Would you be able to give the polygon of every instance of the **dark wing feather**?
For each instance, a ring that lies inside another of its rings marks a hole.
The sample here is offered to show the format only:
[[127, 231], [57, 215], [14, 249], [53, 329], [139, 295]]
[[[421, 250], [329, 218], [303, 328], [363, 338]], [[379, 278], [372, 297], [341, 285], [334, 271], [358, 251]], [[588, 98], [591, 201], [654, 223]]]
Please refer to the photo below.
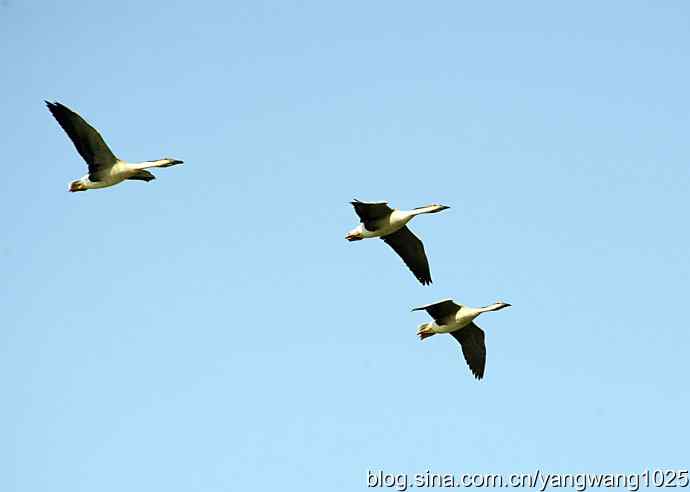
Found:
[[482, 379], [484, 374], [486, 359], [485, 334], [482, 329], [472, 322], [459, 330], [450, 333], [461, 345], [464, 357], [472, 373], [478, 379]]
[[395, 232], [380, 238], [394, 249], [394, 250], [402, 259], [418, 280], [424, 285], [430, 284], [432, 281], [428, 263], [422, 242], [405, 226]]
[[387, 202], [375, 202], [369, 203], [360, 201], [356, 199], [354, 201], [350, 202], [353, 206], [362, 223], [364, 224], [367, 230], [372, 231], [376, 230], [373, 223], [377, 220], [386, 217], [394, 211], [387, 204]]
[[452, 299], [447, 299], [433, 304], [418, 307], [413, 309], [413, 311], [422, 310], [426, 310], [431, 317], [440, 324], [446, 324], [442, 322], [447, 318], [455, 315], [462, 306], [457, 304]]
[[93, 181], [98, 181], [100, 177], [101, 172], [111, 167], [116, 163], [117, 159], [98, 132], [76, 113], [59, 103], [51, 103], [46, 101], [47, 107], [60, 125], [72, 141], [79, 153], [88, 165], [89, 173], [89, 178]]
[[146, 170], [138, 170], [137, 173], [125, 179], [132, 180], [139, 180], [148, 182], [157, 178], [150, 172]]

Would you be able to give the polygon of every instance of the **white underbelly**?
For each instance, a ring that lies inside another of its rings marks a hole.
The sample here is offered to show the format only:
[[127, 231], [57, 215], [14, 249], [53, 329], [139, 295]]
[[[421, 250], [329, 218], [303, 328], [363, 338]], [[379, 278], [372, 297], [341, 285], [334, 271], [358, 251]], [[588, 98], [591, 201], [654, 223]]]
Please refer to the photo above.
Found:
[[103, 177], [104, 179], [97, 181], [91, 181], [87, 176], [84, 180], [88, 189], [95, 189], [109, 187], [124, 181], [127, 177], [120, 175], [111, 175]]
[[470, 324], [477, 315], [469, 315], [467, 316], [459, 316], [445, 324], [439, 325], [437, 332], [440, 333], [449, 333], [463, 328]]
[[392, 226], [388, 226], [379, 228], [374, 231], [370, 231], [363, 227], [363, 236], [366, 238], [375, 238], [385, 236], [393, 233], [400, 229], [402, 225], [396, 226], [398, 227]]
[[411, 217], [403, 214], [396, 210], [390, 216], [383, 220], [378, 221], [374, 224], [378, 227], [375, 231], [370, 231], [364, 228], [364, 237], [382, 237], [394, 233], [406, 225], [410, 221]]

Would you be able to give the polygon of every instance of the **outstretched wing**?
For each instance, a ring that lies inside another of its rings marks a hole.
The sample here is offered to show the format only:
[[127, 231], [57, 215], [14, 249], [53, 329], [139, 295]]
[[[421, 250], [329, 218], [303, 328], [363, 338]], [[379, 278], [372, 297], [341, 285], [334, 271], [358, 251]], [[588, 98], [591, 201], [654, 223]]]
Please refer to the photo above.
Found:
[[117, 159], [98, 132], [76, 113], [58, 102], [52, 103], [45, 101], [48, 108], [57, 121], [72, 141], [79, 153], [88, 165], [89, 173], [89, 179], [93, 181], [99, 181], [101, 173], [114, 165], [117, 161]]
[[395, 232], [380, 238], [393, 248], [393, 249], [402, 259], [418, 280], [424, 285], [432, 283], [428, 262], [422, 242], [405, 226]]
[[370, 203], [364, 202], [354, 199], [354, 201], [350, 202], [353, 206], [362, 223], [364, 224], [367, 230], [374, 231], [375, 227], [373, 223], [377, 220], [389, 215], [394, 211], [388, 206], [387, 202], [374, 202]]
[[139, 180], [148, 182], [156, 179], [155, 175], [154, 175], [150, 172], [146, 170], [139, 170], [133, 175], [125, 179], [130, 180]]
[[447, 318], [454, 316], [462, 306], [457, 304], [452, 299], [447, 299], [435, 303], [415, 308], [411, 311], [426, 310], [431, 317], [439, 324], [446, 324], [442, 322]]
[[464, 357], [473, 375], [478, 379], [482, 379], [484, 374], [486, 359], [485, 334], [482, 329], [472, 322], [459, 330], [450, 333], [461, 345]]

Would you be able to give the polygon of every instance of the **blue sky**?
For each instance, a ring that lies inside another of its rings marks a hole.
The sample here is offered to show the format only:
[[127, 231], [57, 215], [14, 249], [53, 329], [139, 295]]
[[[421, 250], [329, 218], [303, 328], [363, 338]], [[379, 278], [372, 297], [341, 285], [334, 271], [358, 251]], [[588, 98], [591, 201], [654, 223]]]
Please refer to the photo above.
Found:
[[[688, 162], [690, 6], [683, 2], [258, 2], [26, 2], [7, 0], [0, 5], [0, 50], [5, 98], [0, 126], [4, 178], [0, 182], [0, 276], [0, 384], [4, 390], [0, 419], [0, 491], [98, 491], [364, 490], [367, 469], [414, 472], [642, 471], [647, 467], [687, 467], [689, 390], [687, 294], [690, 275], [688, 218], [690, 173]], [[136, 161], [171, 156], [186, 161], [183, 166], [158, 170], [153, 183], [128, 182], [110, 189], [69, 194], [67, 184], [85, 173], [85, 165], [43, 104], [44, 99], [66, 103], [98, 128], [119, 157]], [[435, 283], [423, 288], [382, 241], [345, 242], [344, 234], [358, 223], [349, 200], [388, 200], [393, 207], [410, 208], [437, 201], [453, 208], [416, 219], [410, 226], [425, 242]], [[409, 309], [447, 297], [475, 306], [506, 299], [513, 307], [478, 319], [486, 332], [488, 356], [485, 380], [472, 379], [453, 338], [437, 336], [420, 344], [414, 333], [426, 316]]]

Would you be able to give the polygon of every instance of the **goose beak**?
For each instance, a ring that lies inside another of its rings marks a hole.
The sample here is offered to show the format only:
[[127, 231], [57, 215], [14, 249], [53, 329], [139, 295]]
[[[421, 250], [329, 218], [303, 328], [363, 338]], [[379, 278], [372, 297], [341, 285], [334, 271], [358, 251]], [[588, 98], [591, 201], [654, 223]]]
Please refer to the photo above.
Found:
[[351, 242], [363, 239], [359, 234], [355, 233], [348, 233], [345, 237], [345, 239]]
[[169, 161], [164, 164], [162, 164], [157, 167], [160, 167], [165, 168], [180, 164], [184, 163], [182, 162], [184, 161], [180, 160], [169, 158], [166, 158], [161, 160], [167, 161]]

